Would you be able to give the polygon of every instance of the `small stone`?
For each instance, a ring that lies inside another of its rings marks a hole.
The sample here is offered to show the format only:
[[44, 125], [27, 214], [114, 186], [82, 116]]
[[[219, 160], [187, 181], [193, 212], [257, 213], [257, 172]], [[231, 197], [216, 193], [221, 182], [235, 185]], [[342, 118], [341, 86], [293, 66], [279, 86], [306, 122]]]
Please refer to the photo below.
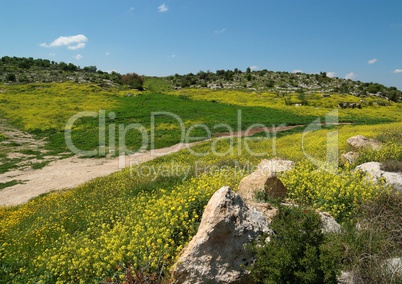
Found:
[[350, 152], [343, 154], [340, 156], [341, 162], [346, 163], [352, 164], [356, 162], [359, 156], [359, 153], [357, 152], [350, 151]]

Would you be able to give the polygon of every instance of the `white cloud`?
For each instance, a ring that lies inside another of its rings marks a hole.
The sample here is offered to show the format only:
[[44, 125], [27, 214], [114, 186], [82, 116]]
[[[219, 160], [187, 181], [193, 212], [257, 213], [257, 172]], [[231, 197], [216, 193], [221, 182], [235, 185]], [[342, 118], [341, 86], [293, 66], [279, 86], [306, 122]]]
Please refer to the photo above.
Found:
[[53, 53], [49, 53], [50, 58], [51, 57], [53, 57], [57, 54]]
[[293, 70], [292, 73], [301, 73], [304, 71], [300, 70]]
[[78, 60], [82, 59], [82, 55], [80, 54], [78, 54], [72, 57], [75, 58], [77, 60]]
[[110, 52], [106, 52], [105, 55], [108, 56], [110, 55]]
[[378, 59], [375, 58], [370, 60], [369, 59], [368, 64], [374, 64], [379, 61], [378, 60]]
[[260, 67], [253, 65], [255, 66], [252, 66], [248, 67], [252, 70], [255, 70], [259, 68]]
[[351, 72], [345, 75], [345, 79], [351, 79], [351, 80], [355, 78], [356, 78], [356, 74], [353, 72]]
[[87, 45], [84, 43], [79, 43], [75, 45], [70, 45], [66, 47], [71, 50], [75, 50], [80, 49], [85, 47]]
[[172, 59], [177, 57], [177, 55], [173, 54], [167, 57], [170, 58]]
[[80, 49], [85, 47], [88, 40], [88, 38], [82, 34], [78, 34], [80, 35], [70, 36], [61, 36], [49, 44], [45, 43], [40, 44], [41, 47], [51, 48], [52, 47], [56, 47], [67, 46], [68, 49], [73, 50]]
[[326, 72], [328, 78], [329, 77], [331, 78], [336, 77], [337, 74], [334, 72]]
[[158, 7], [158, 12], [163, 13], [168, 11], [169, 10], [166, 4], [165, 3], [161, 5]]
[[214, 33], [216, 34], [220, 34], [226, 32], [227, 30], [228, 29], [224, 28], [220, 30], [215, 30]]
[[402, 73], [402, 69], [396, 69], [392, 72], [395, 74]]

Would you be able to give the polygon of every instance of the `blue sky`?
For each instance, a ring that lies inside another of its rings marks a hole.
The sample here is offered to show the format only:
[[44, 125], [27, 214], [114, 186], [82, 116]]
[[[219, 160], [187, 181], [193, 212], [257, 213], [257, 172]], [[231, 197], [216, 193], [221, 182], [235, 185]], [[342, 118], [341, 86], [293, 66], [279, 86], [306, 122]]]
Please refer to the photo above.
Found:
[[349, 78], [366, 82], [377, 82], [402, 89], [402, 0], [251, 0], [247, 1], [229, 0], [100, 0], [96, 1], [84, 0], [57, 1], [53, 0], [1, 0], [0, 21], [0, 55], [42, 58], [58, 61], [71, 62], [82, 67], [94, 65], [105, 71], [115, 70], [121, 73], [134, 72], [141, 74], [161, 76], [211, 70], [237, 68], [244, 70], [248, 67], [278, 71], [317, 73], [324, 71], [341, 78]]

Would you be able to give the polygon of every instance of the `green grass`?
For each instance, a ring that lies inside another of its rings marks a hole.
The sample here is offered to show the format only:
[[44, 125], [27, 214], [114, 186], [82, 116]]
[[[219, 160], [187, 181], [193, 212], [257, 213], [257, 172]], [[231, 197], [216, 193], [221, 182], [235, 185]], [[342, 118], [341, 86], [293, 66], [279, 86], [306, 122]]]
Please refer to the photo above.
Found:
[[42, 153], [39, 151], [31, 149], [22, 149], [24, 150], [20, 150], [19, 152], [26, 155], [40, 156]]
[[43, 161], [45, 162], [33, 163], [31, 166], [32, 169], [34, 170], [41, 169], [48, 165], [51, 162], [49, 161]]
[[[102, 109], [106, 115], [106, 137], [109, 138], [109, 126], [113, 127], [116, 131], [115, 145], [118, 145], [119, 125], [128, 126], [134, 123], [141, 124], [146, 129], [149, 138], [151, 133], [151, 112], [162, 112], [173, 113], [182, 119], [187, 131], [193, 124], [204, 124], [210, 129], [212, 133], [234, 131], [238, 131], [238, 110], [242, 112], [242, 120], [240, 128], [244, 130], [253, 124], [258, 123], [269, 126], [283, 124], [301, 124], [310, 123], [315, 117], [308, 115], [295, 115], [289, 112], [272, 108], [256, 106], [242, 106], [206, 101], [193, 101], [184, 96], [180, 97], [171, 95], [148, 93], [139, 93], [135, 96], [124, 96], [124, 91], [113, 89], [103, 89], [94, 85], [80, 85], [69, 83], [60, 84], [37, 84], [9, 87], [6, 93], [0, 95], [8, 102], [0, 107], [0, 111], [16, 125], [40, 138], [46, 137], [47, 144], [46, 148], [52, 155], [68, 151], [64, 138], [64, 126], [71, 116], [82, 111], [90, 111], [97, 112]], [[95, 117], [84, 117], [76, 121], [72, 134], [73, 143], [80, 149], [84, 151], [99, 149], [99, 120]], [[155, 148], [169, 146], [179, 142], [182, 134], [179, 122], [174, 118], [168, 115], [163, 115], [155, 118]], [[125, 140], [129, 150], [137, 151], [142, 143], [142, 136], [138, 131], [134, 130], [128, 133]], [[201, 137], [206, 137], [208, 133], [199, 127], [190, 132], [190, 136]], [[228, 124], [231, 129], [223, 127], [214, 128], [216, 124]], [[160, 80], [150, 79], [149, 84], [161, 84]], [[109, 139], [106, 139], [106, 147], [110, 146]], [[108, 118], [111, 113], [115, 115], [114, 119]], [[148, 149], [152, 141], [148, 141]]]
[[[187, 150], [157, 159], [144, 165], [125, 170], [106, 177], [96, 179], [74, 189], [42, 195], [23, 205], [12, 207], [0, 208], [0, 279], [6, 283], [12, 280], [23, 283], [30, 281], [43, 279], [52, 283], [59, 277], [67, 282], [79, 279], [101, 282], [107, 277], [124, 276], [126, 269], [136, 269], [151, 265], [153, 259], [147, 259], [152, 254], [164, 253], [162, 248], [155, 248], [159, 238], [163, 241], [161, 246], [168, 245], [170, 255], [163, 259], [165, 268], [172, 264], [176, 255], [189, 239], [178, 236], [190, 236], [195, 232], [203, 209], [211, 194], [222, 186], [229, 185], [236, 189], [241, 178], [264, 158], [280, 157], [302, 162], [307, 160], [301, 147], [302, 136], [299, 130], [293, 130], [276, 140], [276, 154], [272, 153], [273, 139], [257, 139], [249, 141], [249, 148], [254, 151], [269, 151], [259, 158], [247, 152], [244, 144], [247, 139], [235, 140], [225, 139], [215, 145], [218, 153], [233, 148], [233, 153], [217, 156], [210, 151], [214, 142], [205, 142], [192, 148], [197, 152], [210, 152], [202, 157], [197, 157]], [[340, 142], [358, 133], [374, 138], [378, 136], [393, 137], [390, 133], [400, 131], [401, 122], [387, 125], [361, 126], [344, 125], [338, 127]], [[316, 159], [324, 159], [326, 147], [325, 142], [327, 130], [323, 129], [305, 136], [306, 148]], [[141, 169], [160, 169], [159, 175], [140, 175]], [[395, 152], [385, 151], [377, 158], [392, 159]], [[216, 176], [216, 169], [229, 168], [229, 172]], [[339, 144], [341, 152], [349, 150], [345, 141]], [[181, 205], [189, 211], [175, 211]], [[177, 203], [165, 205], [167, 198]], [[172, 165], [180, 170], [169, 173]], [[308, 175], [294, 178], [308, 180]], [[198, 196], [186, 195], [192, 191]], [[183, 224], [192, 218], [194, 222]], [[144, 221], [151, 216], [150, 223]], [[335, 184], [331, 184], [331, 188], [337, 188]], [[169, 225], [172, 220], [174, 227]]]
[[17, 164], [23, 160], [19, 158], [20, 159], [13, 159], [3, 160], [1, 164], [0, 165], [0, 174], [5, 173], [11, 170], [18, 168], [18, 166]]
[[[260, 124], [268, 126], [308, 124], [319, 118], [324, 122], [324, 116], [342, 101], [358, 102], [359, 98], [348, 95], [333, 95], [326, 99], [317, 94], [310, 94], [306, 96], [311, 105], [298, 107], [285, 105], [283, 97], [272, 93], [241, 91], [213, 91], [205, 89], [189, 89], [173, 92], [169, 83], [159, 78], [148, 78], [145, 83], [146, 92], [106, 87], [90, 84], [58, 83], [5, 86], [7, 92], [0, 94], [0, 110], [1, 116], [20, 128], [33, 134], [38, 138], [46, 138], [48, 154], [53, 155], [69, 151], [64, 138], [64, 129], [67, 122], [73, 115], [85, 111], [97, 113], [102, 109], [106, 116], [105, 144], [99, 142], [99, 117], [82, 117], [75, 122], [72, 134], [72, 142], [82, 151], [105, 149], [105, 155], [112, 149], [116, 155], [120, 152], [118, 138], [124, 131], [119, 131], [119, 126], [126, 127], [136, 123], [144, 127], [148, 138], [147, 149], [151, 148], [151, 113], [156, 112], [173, 113], [182, 119], [187, 131], [194, 125], [203, 124], [213, 133], [238, 131], [238, 110], [243, 114], [240, 129], [244, 130], [254, 124]], [[368, 106], [373, 101], [379, 98], [365, 98], [367, 105], [364, 109], [351, 109], [339, 110], [339, 122], [351, 122], [361, 124], [375, 124], [401, 120], [401, 104], [381, 107]], [[154, 147], [159, 148], [169, 146], [179, 142], [182, 134], [179, 123], [176, 119], [168, 115], [155, 117], [154, 139]], [[125, 140], [128, 151], [134, 152], [139, 150], [144, 140], [138, 129], [128, 131]], [[206, 138], [207, 132], [201, 127], [193, 127], [189, 136]], [[115, 139], [109, 140], [109, 127], [115, 131]], [[289, 94], [289, 99], [297, 103], [297, 95]], [[231, 128], [215, 127], [225, 123]], [[86, 154], [90, 156], [99, 156], [96, 154]], [[134, 96], [126, 96], [127, 92]], [[162, 94], [158, 92], [166, 92], [170, 94]], [[108, 116], [114, 114], [114, 119]]]
[[[256, 106], [273, 108], [298, 115], [307, 116], [323, 116], [334, 109], [338, 109], [339, 113], [339, 121], [360, 124], [370, 124], [383, 123], [395, 121], [402, 121], [402, 117], [400, 114], [402, 110], [402, 103], [390, 103], [385, 99], [374, 97], [359, 98], [354, 95], [332, 93], [329, 97], [321, 97], [321, 93], [306, 94], [307, 105], [296, 107], [295, 103], [301, 103], [296, 93], [291, 93], [283, 95], [277, 93], [262, 91], [217, 90], [211, 90], [205, 89], [182, 89], [178, 91], [169, 92], [169, 94], [180, 96], [185, 96], [196, 101], [215, 101], [221, 103], [227, 103], [242, 106]], [[359, 103], [362, 99], [362, 109], [339, 109], [338, 104], [342, 102], [350, 102]], [[378, 102], [388, 106], [377, 106]], [[288, 106], [285, 101], [290, 101]]]
[[[306, 153], [321, 161], [326, 159], [327, 133], [338, 131], [339, 154], [351, 150], [346, 143], [347, 138], [359, 134], [391, 142], [375, 153], [362, 153], [362, 160], [369, 159], [377, 161], [399, 160], [402, 152], [400, 143], [401, 123], [401, 103], [386, 107], [371, 107], [361, 110], [340, 110], [340, 121], [371, 125], [343, 125], [326, 128], [304, 135], [305, 126], [276, 134], [278, 139], [266, 139], [264, 132], [250, 138], [207, 141], [196, 146], [191, 150], [204, 154], [199, 157], [187, 150], [157, 159], [144, 165], [125, 170], [106, 177], [96, 179], [74, 189], [42, 195], [21, 206], [0, 208], [0, 283], [15, 282], [25, 283], [43, 280], [52, 283], [60, 279], [77, 283], [79, 278], [100, 283], [107, 277], [124, 276], [124, 271], [152, 266], [154, 260], [151, 256], [164, 251], [155, 244], [168, 245], [169, 255], [163, 255], [163, 270], [168, 267], [196, 229], [203, 209], [211, 194], [221, 186], [228, 185], [236, 188], [241, 178], [264, 158], [287, 158], [297, 162], [307, 162]], [[221, 124], [227, 124], [233, 131], [244, 130], [256, 123], [270, 126], [308, 124], [332, 110], [336, 100], [352, 100], [350, 96], [331, 97], [326, 101], [317, 98], [317, 104], [302, 107], [286, 106], [281, 98], [274, 94], [232, 91], [187, 90], [168, 94], [157, 93], [170, 88], [163, 81], [149, 79], [146, 92], [101, 87], [94, 85], [63, 83], [5, 86], [6, 92], [1, 94], [0, 115], [15, 125], [39, 138], [46, 138], [48, 155], [66, 152], [63, 127], [71, 116], [82, 111], [105, 111], [107, 125], [106, 134], [107, 139], [111, 129], [116, 129], [116, 137], [119, 133], [119, 125], [141, 124], [147, 133], [151, 133], [151, 112], [173, 113], [181, 118], [187, 131], [196, 124], [204, 124], [213, 134], [230, 131]], [[99, 118], [83, 117], [76, 121], [72, 134], [73, 143], [84, 151], [112, 146], [106, 138], [106, 145], [99, 145]], [[181, 131], [179, 121], [168, 115], [155, 117], [155, 147], [160, 148], [180, 142]], [[130, 151], [137, 151], [143, 137], [136, 131], [130, 131], [125, 138]], [[310, 170], [288, 178], [309, 184]], [[0, 164], [0, 173], [14, 168], [19, 159]], [[206, 138], [205, 128], [193, 128], [190, 136]], [[159, 175], [140, 175], [141, 170], [159, 169]], [[322, 201], [334, 210], [340, 205], [336, 199], [330, 202]], [[40, 152], [35, 150], [21, 150], [25, 154], [40, 157]], [[338, 186], [334, 178], [323, 187], [330, 185], [336, 194]], [[218, 169], [228, 168], [230, 174], [219, 175]], [[32, 164], [33, 168], [43, 167], [47, 162]], [[242, 122], [238, 125], [238, 110], [242, 112]], [[345, 192], [353, 190], [346, 183]], [[152, 223], [145, 220], [152, 214]], [[179, 170], [171, 173], [172, 165]], [[390, 121], [400, 121], [396, 123], [382, 124]], [[135, 96], [125, 96], [128, 91]], [[172, 203], [166, 204], [167, 196]], [[119, 144], [115, 138], [112, 143]], [[186, 220], [193, 220], [189, 225]], [[180, 207], [182, 211], [174, 211]]]
[[1, 133], [0, 134], [0, 143], [5, 141], [8, 140], [8, 137], [5, 135]]
[[19, 184], [23, 183], [22, 182], [18, 180], [12, 180], [4, 183], [0, 183], [0, 191], [5, 188], [13, 186]]
[[162, 78], [151, 77], [147, 77], [144, 83], [144, 87], [146, 91], [148, 91], [152, 93], [161, 93], [165, 92], [170, 91], [173, 89], [172, 86], [173, 85]]

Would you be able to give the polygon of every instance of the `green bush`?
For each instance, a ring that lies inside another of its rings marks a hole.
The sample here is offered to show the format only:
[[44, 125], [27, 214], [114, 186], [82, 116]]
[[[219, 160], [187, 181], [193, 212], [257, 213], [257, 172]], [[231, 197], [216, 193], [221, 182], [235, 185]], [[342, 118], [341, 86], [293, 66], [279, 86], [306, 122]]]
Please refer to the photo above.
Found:
[[12, 73], [8, 73], [10, 74], [7, 74], [6, 79], [6, 81], [11, 82], [15, 82], [16, 80], [16, 75]]
[[336, 277], [339, 271], [338, 266], [340, 256], [337, 248], [333, 248], [321, 230], [322, 226], [320, 216], [312, 210], [306, 209], [299, 207], [280, 206], [279, 211], [272, 223], [272, 227], [275, 233], [267, 244], [263, 239], [259, 244], [251, 246], [251, 250], [256, 256], [256, 260], [251, 269], [252, 275], [258, 283], [273, 283], [277, 284], [284, 283], [336, 283]]

